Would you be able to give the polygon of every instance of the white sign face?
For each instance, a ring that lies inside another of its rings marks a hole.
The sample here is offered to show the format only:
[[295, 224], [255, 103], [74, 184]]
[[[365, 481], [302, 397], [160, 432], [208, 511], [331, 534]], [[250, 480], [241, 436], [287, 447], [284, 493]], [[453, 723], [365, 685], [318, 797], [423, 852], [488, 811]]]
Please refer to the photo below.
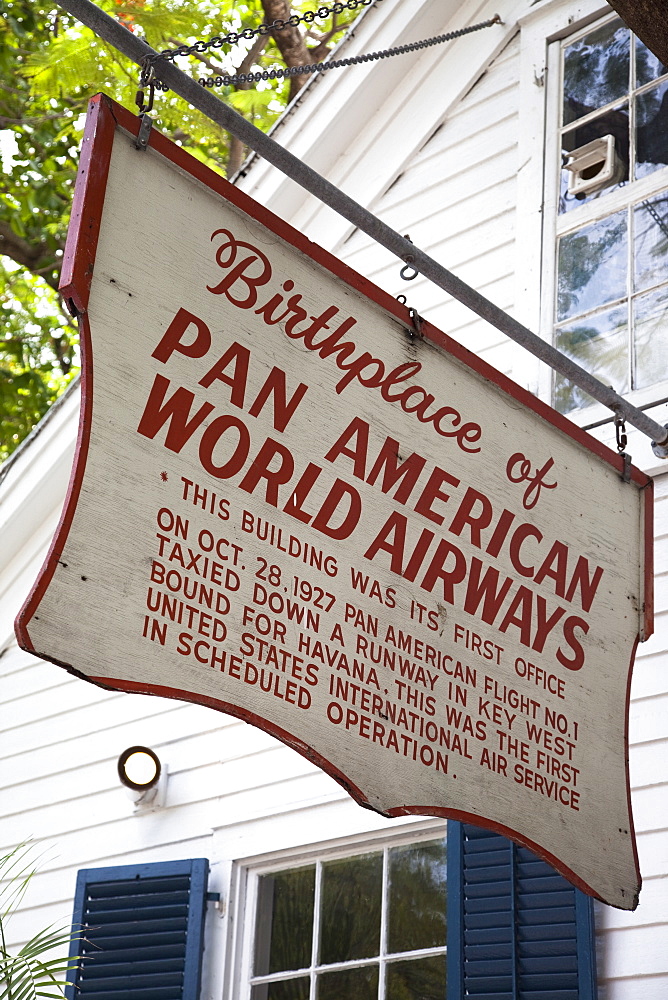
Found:
[[634, 908], [639, 888], [626, 763], [627, 697], [635, 643], [652, 628], [646, 597], [651, 482], [634, 468], [630, 484], [622, 481], [620, 459], [426, 323], [423, 337], [411, 336], [406, 309], [155, 133], [147, 153], [135, 149], [136, 118], [101, 97], [92, 104], [65, 268], [66, 293], [84, 314], [84, 390], [82, 429], [68, 502], [48, 561], [17, 622], [21, 645], [105, 687], [177, 697], [230, 712], [274, 734], [338, 778], [356, 799], [387, 815], [426, 813], [474, 821], [529, 845], [580, 887], [617, 907]]

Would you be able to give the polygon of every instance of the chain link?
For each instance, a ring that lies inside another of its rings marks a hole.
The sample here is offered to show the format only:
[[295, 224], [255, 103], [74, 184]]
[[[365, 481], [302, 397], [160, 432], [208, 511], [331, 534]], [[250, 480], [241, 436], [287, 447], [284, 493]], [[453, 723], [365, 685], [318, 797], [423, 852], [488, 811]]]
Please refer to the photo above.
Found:
[[174, 61], [177, 57], [190, 55], [205, 52], [210, 49], [220, 48], [227, 44], [234, 45], [243, 40], [252, 40], [257, 36], [264, 36], [276, 31], [284, 30], [289, 27], [298, 27], [301, 23], [310, 24], [317, 19], [325, 19], [332, 14], [340, 14], [346, 11], [353, 11], [360, 7], [366, 7], [375, 2], [382, 2], [382, 0], [342, 0], [329, 6], [321, 6], [317, 10], [307, 11], [300, 15], [294, 14], [287, 19], [277, 19], [270, 23], [265, 23], [255, 28], [247, 28], [239, 32], [230, 32], [222, 36], [215, 36], [207, 41], [199, 40], [191, 45], [182, 45], [174, 49], [166, 49], [151, 57], [152, 61], [161, 58], [167, 61]]
[[[433, 46], [503, 22], [497, 13], [492, 19], [441, 35], [389, 49], [365, 54], [359, 56], [287, 68], [277, 67], [271, 70], [260, 71], [245, 74], [225, 75], [199, 79], [199, 84], [205, 87], [226, 86], [287, 78], [298, 75], [303, 75], [338, 68], [346, 67], [407, 53]], [[374, 0], [348, 0], [348, 4], [358, 2], [363, 5], [367, 5]]]

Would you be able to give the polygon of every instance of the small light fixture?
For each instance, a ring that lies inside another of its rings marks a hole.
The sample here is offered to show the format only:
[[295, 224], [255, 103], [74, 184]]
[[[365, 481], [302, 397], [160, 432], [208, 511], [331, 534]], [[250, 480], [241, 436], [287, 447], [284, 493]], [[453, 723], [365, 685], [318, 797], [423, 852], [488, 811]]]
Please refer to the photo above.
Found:
[[[166, 776], [166, 772], [157, 754], [149, 748], [144, 746], [132, 746], [123, 751], [120, 755], [117, 762], [117, 768], [120, 781], [128, 790], [136, 808], [149, 804], [154, 807], [163, 804], [159, 799], [164, 799], [164, 787]], [[163, 794], [159, 797], [160, 790]]]

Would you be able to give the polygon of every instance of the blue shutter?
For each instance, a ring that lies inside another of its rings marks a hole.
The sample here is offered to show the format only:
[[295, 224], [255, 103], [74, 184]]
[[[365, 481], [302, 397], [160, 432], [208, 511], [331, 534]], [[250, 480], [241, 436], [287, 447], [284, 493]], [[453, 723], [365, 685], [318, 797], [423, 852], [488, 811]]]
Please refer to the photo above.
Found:
[[500, 835], [473, 826], [450, 821], [448, 825], [448, 945], [447, 1000], [474, 997], [478, 1000], [596, 1000], [596, 976], [593, 937], [593, 902], [527, 849], [519, 847]]
[[82, 870], [78, 873], [72, 930], [81, 932], [81, 937], [73, 942], [71, 953], [82, 957], [76, 972], [76, 981], [66, 989], [67, 1000], [86, 998], [93, 1000], [199, 1000], [200, 977], [208, 867], [207, 859], [179, 861]]

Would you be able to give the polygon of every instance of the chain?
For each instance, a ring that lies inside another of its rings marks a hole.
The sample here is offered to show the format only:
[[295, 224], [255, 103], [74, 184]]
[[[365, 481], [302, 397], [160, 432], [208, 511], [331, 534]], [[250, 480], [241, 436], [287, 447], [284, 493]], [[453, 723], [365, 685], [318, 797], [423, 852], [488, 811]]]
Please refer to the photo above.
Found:
[[291, 27], [298, 27], [301, 23], [310, 24], [317, 19], [325, 19], [331, 14], [340, 14], [346, 11], [353, 11], [360, 7], [366, 7], [375, 2], [382, 2], [382, 0], [342, 0], [329, 6], [321, 6], [317, 10], [307, 11], [301, 15], [293, 14], [289, 19], [277, 19], [270, 23], [264, 23], [254, 29], [248, 28], [238, 32], [231, 32], [222, 36], [215, 36], [207, 41], [200, 40], [190, 45], [182, 45], [174, 49], [167, 49], [149, 58], [153, 61], [160, 58], [173, 62], [177, 57], [190, 55], [205, 52], [210, 49], [220, 48], [227, 44], [233, 45], [242, 40], [251, 40], [258, 36], [262, 36]]
[[[224, 86], [280, 79], [298, 75], [310, 74], [331, 69], [351, 66], [411, 52], [433, 46], [503, 22], [498, 14], [491, 19], [438, 36], [389, 49], [353, 57], [288, 68], [278, 68], [246, 74], [224, 75], [206, 78], [200, 78], [199, 83], [205, 87]], [[374, 0], [347, 0], [365, 5]]]
[[625, 421], [623, 417], [616, 415], [615, 420], [616, 444], [618, 453], [623, 454], [626, 448], [628, 441], [626, 430]]
[[615, 427], [617, 451], [623, 463], [621, 480], [626, 483], [630, 482], [631, 468], [631, 456], [625, 450], [627, 446], [628, 442], [624, 417], [617, 413], [615, 417]]

